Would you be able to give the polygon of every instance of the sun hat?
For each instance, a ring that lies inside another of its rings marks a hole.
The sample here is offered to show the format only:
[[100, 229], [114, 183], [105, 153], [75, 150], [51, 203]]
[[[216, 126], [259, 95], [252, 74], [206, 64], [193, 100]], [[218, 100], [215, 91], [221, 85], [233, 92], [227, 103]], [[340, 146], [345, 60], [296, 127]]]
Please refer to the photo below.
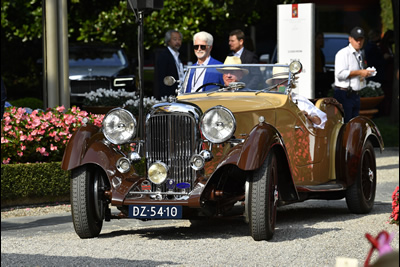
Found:
[[[273, 69], [272, 74], [272, 78], [266, 80], [266, 84], [271, 85], [273, 80], [278, 79], [288, 79], [289, 77], [289, 69], [288, 67], [274, 66]], [[274, 65], [286, 65], [288, 64], [277, 63]]]
[[358, 27], [355, 27], [351, 30], [350, 35], [352, 38], [356, 39], [360, 38], [364, 38], [364, 30], [360, 27], [356, 26]]
[[[231, 65], [242, 64], [241, 60], [239, 57], [233, 56], [227, 56], [224, 62], [224, 65]], [[217, 68], [218, 71], [222, 73], [227, 73], [225, 72], [233, 70], [238, 71], [236, 70], [242, 71], [244, 75], [246, 75], [250, 72], [246, 69], [235, 67], [224, 67], [222, 68]]]

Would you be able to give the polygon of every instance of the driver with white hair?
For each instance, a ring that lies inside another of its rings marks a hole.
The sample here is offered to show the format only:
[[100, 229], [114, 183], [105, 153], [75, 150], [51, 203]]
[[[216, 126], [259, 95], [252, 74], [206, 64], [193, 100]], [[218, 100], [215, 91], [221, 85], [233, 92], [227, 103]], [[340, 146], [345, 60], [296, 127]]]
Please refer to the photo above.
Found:
[[[317, 108], [310, 100], [305, 97], [293, 92], [291, 93], [293, 102], [295, 102], [300, 110], [301, 110], [307, 119], [310, 120], [315, 128], [324, 129], [325, 124], [327, 120], [327, 116], [326, 113]], [[277, 66], [273, 68], [273, 73], [272, 77], [265, 82], [269, 85], [277, 85], [277, 91], [281, 91], [285, 86], [289, 77], [289, 71], [287, 67], [281, 67]], [[276, 65], [284, 65], [280, 63], [276, 63]]]

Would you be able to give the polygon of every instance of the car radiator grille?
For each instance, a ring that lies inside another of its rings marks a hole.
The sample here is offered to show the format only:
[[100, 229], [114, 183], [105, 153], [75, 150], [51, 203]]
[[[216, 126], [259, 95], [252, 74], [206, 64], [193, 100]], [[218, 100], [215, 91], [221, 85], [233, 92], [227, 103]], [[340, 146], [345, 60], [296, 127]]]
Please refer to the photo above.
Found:
[[71, 93], [84, 93], [92, 91], [94, 91], [101, 88], [106, 89], [111, 89], [111, 85], [109, 80], [89, 80], [91, 81], [85, 80], [81, 81], [77, 80], [71, 80], [70, 83], [71, 89]]
[[[147, 169], [153, 162], [160, 161], [166, 164], [169, 168], [169, 174], [167, 179], [172, 179], [176, 184], [181, 183], [188, 183], [191, 185], [190, 189], [192, 189], [195, 176], [195, 172], [190, 166], [189, 162], [191, 157], [196, 151], [196, 124], [194, 118], [185, 114], [170, 113], [166, 114], [157, 114], [151, 117], [146, 124], [146, 149]], [[161, 188], [162, 191], [167, 190], [165, 183]], [[153, 190], [157, 189], [153, 185]]]

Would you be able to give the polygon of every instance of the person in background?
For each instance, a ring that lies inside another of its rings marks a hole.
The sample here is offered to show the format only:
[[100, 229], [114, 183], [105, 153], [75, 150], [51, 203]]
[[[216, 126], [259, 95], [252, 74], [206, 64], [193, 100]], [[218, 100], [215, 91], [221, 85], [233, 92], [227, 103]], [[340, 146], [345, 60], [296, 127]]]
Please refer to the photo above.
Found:
[[334, 98], [343, 106], [345, 114], [344, 121], [346, 124], [351, 119], [359, 115], [360, 103], [360, 97], [358, 92], [366, 86], [366, 78], [373, 76], [376, 70], [370, 70], [364, 69], [361, 50], [364, 43], [364, 30], [360, 27], [355, 27], [350, 31], [349, 41], [349, 45], [338, 51], [335, 56], [335, 83]]
[[[228, 56], [235, 56], [241, 59], [242, 64], [255, 64], [259, 63], [257, 55], [248, 49], [248, 42], [245, 42], [246, 37], [243, 31], [239, 29], [237, 29], [230, 32], [229, 37], [229, 45], [231, 52]], [[261, 72], [254, 68], [251, 68], [251, 76], [246, 77], [242, 80], [246, 85], [247, 87], [252, 88], [258, 88], [258, 85], [262, 82], [261, 76]]]
[[373, 66], [377, 69], [377, 73], [374, 77], [369, 77], [368, 80], [371, 80], [376, 82], [383, 83], [384, 81], [384, 74], [385, 76], [384, 67], [384, 59], [383, 54], [380, 47], [381, 39], [381, 31], [378, 29], [373, 29], [369, 31], [368, 36], [368, 41], [366, 44], [364, 49], [365, 59], [368, 65], [369, 66]]
[[324, 46], [324, 34], [321, 32], [317, 32], [315, 36], [315, 92], [314, 97], [317, 98], [326, 97], [328, 93], [330, 86], [329, 82], [325, 68], [325, 56], [322, 50]]
[[[211, 57], [211, 52], [213, 45], [213, 36], [207, 32], [202, 31], [197, 33], [193, 37], [193, 42], [194, 52], [198, 60], [194, 65], [195, 66], [218, 65], [223, 63]], [[188, 81], [186, 92], [196, 92], [199, 88], [205, 84], [210, 83], [216, 83], [223, 84], [222, 74], [218, 72], [213, 68], [196, 68], [191, 70]], [[204, 91], [210, 90], [215, 88], [216, 86], [209, 85], [211, 86], [205, 86], [199, 90]]]
[[179, 31], [175, 30], [170, 30], [166, 32], [164, 41], [167, 47], [161, 52], [156, 56], [155, 72], [156, 84], [155, 84], [153, 93], [155, 98], [159, 100], [164, 96], [176, 95], [177, 84], [170, 86], [165, 85], [163, 80], [167, 76], [173, 76], [177, 80], [183, 81], [184, 76], [182, 63], [179, 57], [179, 50], [182, 44], [182, 35]]
[[243, 31], [238, 29], [231, 31], [229, 35], [229, 45], [231, 52], [228, 56], [235, 56], [240, 58], [243, 65], [244, 64], [258, 63], [258, 59], [256, 54], [249, 50], [244, 47], [245, 35]]

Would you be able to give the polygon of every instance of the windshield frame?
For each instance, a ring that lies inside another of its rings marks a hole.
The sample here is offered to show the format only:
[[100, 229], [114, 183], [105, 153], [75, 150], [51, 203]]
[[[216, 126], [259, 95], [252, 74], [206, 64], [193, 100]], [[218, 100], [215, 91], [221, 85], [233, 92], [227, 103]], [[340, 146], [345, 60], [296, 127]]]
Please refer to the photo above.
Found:
[[[206, 69], [210, 68], [217, 69], [215, 68], [237, 67], [237, 68], [244, 67], [253, 67], [266, 68], [262, 71], [266, 71], [268, 67], [272, 75], [273, 67], [283, 67], [287, 68], [289, 73], [289, 78], [282, 84], [286, 87], [283, 93], [287, 95], [290, 91], [290, 87], [293, 75], [289, 70], [290, 69], [288, 64], [232, 64], [228, 65], [224, 64], [217, 64], [215, 65], [207, 65], [203, 66], [197, 65], [186, 66], [185, 71], [184, 80], [179, 82], [178, 91], [178, 96], [181, 95], [193, 94], [206, 93], [221, 91], [221, 92], [226, 91], [232, 91], [230, 90], [225, 90], [230, 86], [227, 86], [219, 90], [211, 91], [190, 92], [186, 93], [185, 90], [187, 88], [191, 70], [194, 70], [200, 68], [206, 68]], [[271, 86], [266, 85], [266, 87], [260, 90], [255, 90], [249, 91], [258, 94], [262, 92], [280, 93], [282, 92], [273, 92], [268, 90], [270, 90], [277, 86], [275, 85], [269, 85]]]

